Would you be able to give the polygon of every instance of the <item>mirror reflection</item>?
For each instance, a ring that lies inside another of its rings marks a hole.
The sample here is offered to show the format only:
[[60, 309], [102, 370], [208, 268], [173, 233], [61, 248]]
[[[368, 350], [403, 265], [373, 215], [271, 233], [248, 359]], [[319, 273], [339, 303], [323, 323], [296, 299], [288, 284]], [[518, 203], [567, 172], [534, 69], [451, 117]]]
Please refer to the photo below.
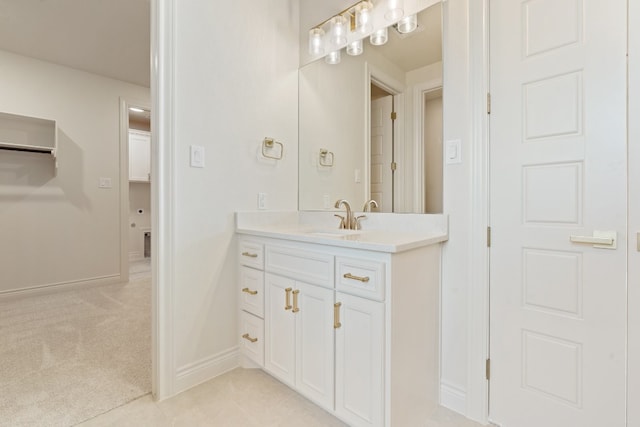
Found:
[[364, 53], [358, 56], [343, 54], [340, 64], [329, 65], [322, 59], [301, 67], [299, 74], [299, 210], [333, 210], [336, 199], [348, 199], [355, 209], [361, 210], [366, 200], [373, 199], [379, 203], [373, 211], [435, 213], [442, 213], [442, 29], [441, 5], [437, 3], [419, 13], [417, 30], [403, 35], [391, 26], [388, 31], [388, 42], [382, 46], [372, 46], [366, 38], [364, 45]]

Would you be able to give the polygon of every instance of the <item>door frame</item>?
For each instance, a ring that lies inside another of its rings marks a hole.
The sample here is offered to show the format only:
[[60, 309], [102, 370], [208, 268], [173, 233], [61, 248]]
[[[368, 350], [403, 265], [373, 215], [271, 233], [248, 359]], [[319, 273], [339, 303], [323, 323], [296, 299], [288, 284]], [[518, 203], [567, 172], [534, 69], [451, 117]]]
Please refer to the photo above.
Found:
[[489, 409], [489, 382], [486, 377], [489, 354], [490, 309], [489, 304], [490, 287], [489, 280], [489, 266], [490, 260], [488, 230], [489, 224], [489, 198], [490, 194], [489, 177], [489, 146], [490, 142], [489, 125], [490, 113], [488, 100], [490, 91], [489, 82], [490, 73], [489, 54], [489, 0], [468, 2], [469, 42], [469, 92], [471, 104], [470, 131], [471, 135], [470, 154], [470, 213], [469, 269], [467, 305], [467, 380], [466, 413], [468, 417], [484, 424], [488, 423]]
[[[393, 200], [394, 212], [403, 211], [406, 205], [404, 193], [406, 180], [404, 175], [407, 173], [404, 158], [405, 148], [403, 143], [399, 145], [398, 141], [404, 141], [404, 137], [405, 133], [404, 128], [404, 98], [405, 85], [368, 62], [365, 65], [365, 97], [366, 101], [365, 110], [365, 177], [364, 182], [366, 190], [366, 199], [370, 199], [370, 176], [371, 152], [370, 148], [371, 132], [371, 84], [375, 84], [393, 95], [393, 109], [400, 119], [395, 121], [394, 138], [394, 148], [393, 157], [399, 169], [405, 172], [400, 174], [394, 173], [393, 190]], [[400, 187], [403, 191], [397, 191]]]
[[424, 120], [425, 102], [424, 98], [427, 93], [440, 89], [443, 89], [442, 76], [416, 85], [414, 86], [413, 95], [413, 118], [414, 132], [413, 151], [414, 155], [413, 164], [413, 213], [424, 213], [425, 209], [425, 202], [424, 185], [425, 181], [424, 148]]

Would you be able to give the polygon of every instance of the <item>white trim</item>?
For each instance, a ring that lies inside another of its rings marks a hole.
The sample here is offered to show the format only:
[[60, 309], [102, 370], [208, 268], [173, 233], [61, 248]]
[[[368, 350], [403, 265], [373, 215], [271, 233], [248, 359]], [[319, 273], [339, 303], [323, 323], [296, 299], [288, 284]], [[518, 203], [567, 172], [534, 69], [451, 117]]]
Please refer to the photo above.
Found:
[[175, 156], [174, 137], [174, 98], [175, 58], [174, 52], [176, 4], [176, 0], [151, 0], [151, 89], [152, 109], [151, 126], [154, 139], [151, 149], [151, 222], [155, 237], [152, 242], [152, 392], [157, 401], [170, 397], [174, 394], [175, 372], [173, 301], [174, 271], [173, 267], [174, 253], [174, 215], [172, 202], [175, 190], [174, 161]]
[[413, 122], [414, 128], [413, 155], [413, 213], [425, 213], [424, 188], [424, 107], [424, 97], [425, 93], [443, 88], [443, 80], [441, 76], [415, 85], [413, 91]]
[[489, 356], [489, 250], [487, 246], [487, 227], [489, 223], [489, 171], [488, 167], [489, 135], [489, 118], [487, 112], [486, 98], [489, 88], [488, 26], [489, 0], [469, 2], [469, 84], [471, 100], [471, 142], [470, 146], [471, 182], [471, 201], [469, 258], [471, 262], [468, 280], [469, 286], [467, 324], [467, 397], [465, 412], [467, 417], [483, 424], [487, 424], [489, 403], [489, 382], [485, 379], [486, 360]]
[[176, 394], [209, 380], [236, 368], [239, 366], [239, 347], [235, 346], [230, 349], [181, 367], [177, 371], [175, 389]]
[[9, 299], [15, 297], [21, 297], [39, 295], [43, 295], [56, 292], [78, 289], [85, 289], [88, 287], [100, 286], [124, 282], [119, 274], [107, 275], [66, 282], [60, 282], [19, 289], [2, 291], [0, 293], [0, 300]]
[[465, 413], [467, 405], [467, 396], [465, 390], [459, 387], [445, 381], [441, 381], [440, 386], [440, 405], [456, 412], [463, 414]]

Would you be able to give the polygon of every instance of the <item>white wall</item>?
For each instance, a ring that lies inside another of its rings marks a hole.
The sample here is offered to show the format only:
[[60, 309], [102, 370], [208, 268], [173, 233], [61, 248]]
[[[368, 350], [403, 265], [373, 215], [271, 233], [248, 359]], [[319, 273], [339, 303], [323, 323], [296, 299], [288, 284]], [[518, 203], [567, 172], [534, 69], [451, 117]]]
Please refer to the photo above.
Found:
[[[236, 259], [233, 241], [235, 211], [257, 209], [257, 192], [266, 192], [269, 210], [295, 210], [297, 206], [297, 171], [298, 159], [297, 134], [298, 2], [293, 0], [274, 0], [260, 1], [240, 0], [231, 2], [175, 2], [174, 76], [173, 85], [174, 133], [172, 137], [175, 151], [170, 153], [174, 192], [171, 204], [173, 273], [169, 317], [172, 321], [174, 382], [169, 395], [205, 380], [232, 365], [233, 351], [237, 348]], [[284, 143], [284, 158], [279, 161], [262, 159], [259, 153], [262, 140], [266, 135]], [[205, 147], [205, 168], [189, 167], [189, 147], [192, 143]]]
[[[58, 126], [58, 170], [54, 169], [50, 155], [0, 151], [0, 222], [2, 226], [0, 252], [0, 292], [78, 282], [119, 280], [120, 274], [119, 96], [148, 101], [149, 89], [17, 55], [0, 50], [0, 111], [55, 120]], [[112, 178], [112, 189], [98, 189], [99, 177]]]

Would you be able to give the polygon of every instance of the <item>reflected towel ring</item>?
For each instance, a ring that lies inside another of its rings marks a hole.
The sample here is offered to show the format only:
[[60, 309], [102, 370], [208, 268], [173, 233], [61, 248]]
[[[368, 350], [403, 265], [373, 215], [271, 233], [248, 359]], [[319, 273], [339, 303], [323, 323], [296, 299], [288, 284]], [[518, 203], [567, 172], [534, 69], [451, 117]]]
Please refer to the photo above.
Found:
[[334, 153], [323, 148], [321, 148], [319, 152], [319, 165], [325, 167], [332, 167], [334, 163]]
[[[281, 160], [283, 156], [284, 151], [284, 147], [282, 143], [277, 141], [272, 138], [265, 137], [262, 144], [262, 153], [263, 157], [277, 160]], [[273, 150], [275, 145], [277, 145], [280, 147], [279, 154], [273, 155], [267, 153], [272, 150]]]

